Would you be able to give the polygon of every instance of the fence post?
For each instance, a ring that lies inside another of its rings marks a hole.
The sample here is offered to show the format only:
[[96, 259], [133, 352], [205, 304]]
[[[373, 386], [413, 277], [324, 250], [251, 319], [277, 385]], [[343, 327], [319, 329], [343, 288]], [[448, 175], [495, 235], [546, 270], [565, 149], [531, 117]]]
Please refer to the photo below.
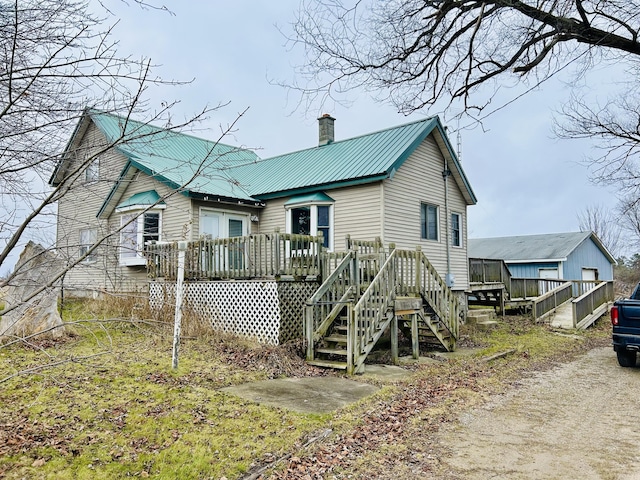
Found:
[[173, 347], [172, 358], [172, 368], [177, 370], [178, 366], [179, 345], [180, 339], [181, 323], [183, 296], [184, 270], [185, 264], [185, 255], [187, 248], [187, 241], [180, 241], [178, 244], [178, 259], [176, 289], [175, 297], [176, 301], [175, 310]]

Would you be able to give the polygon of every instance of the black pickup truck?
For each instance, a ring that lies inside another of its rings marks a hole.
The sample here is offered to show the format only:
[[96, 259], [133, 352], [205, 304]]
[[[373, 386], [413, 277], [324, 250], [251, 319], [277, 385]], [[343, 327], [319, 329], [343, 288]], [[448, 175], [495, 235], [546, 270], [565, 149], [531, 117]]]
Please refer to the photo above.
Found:
[[615, 302], [611, 310], [611, 320], [613, 328], [613, 348], [617, 355], [619, 365], [623, 367], [633, 367], [636, 363], [636, 355], [640, 348], [640, 284], [637, 285], [629, 299], [619, 300]]

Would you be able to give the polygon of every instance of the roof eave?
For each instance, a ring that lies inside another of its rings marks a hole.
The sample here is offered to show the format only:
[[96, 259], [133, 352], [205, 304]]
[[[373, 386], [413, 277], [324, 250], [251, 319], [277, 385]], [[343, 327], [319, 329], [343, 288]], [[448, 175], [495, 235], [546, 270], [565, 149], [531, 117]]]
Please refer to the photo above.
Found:
[[62, 182], [62, 178], [59, 178], [63, 166], [67, 157], [67, 153], [76, 140], [83, 135], [91, 121], [91, 118], [88, 112], [88, 109], [85, 109], [76, 126], [69, 140], [66, 145], [64, 150], [48, 182], [50, 186], [56, 187]]
[[269, 192], [260, 194], [253, 194], [254, 197], [261, 200], [265, 200], [309, 193], [324, 190], [330, 190], [339, 188], [373, 183], [384, 180], [390, 177], [390, 172], [384, 172], [384, 173], [366, 177], [362, 177], [354, 179], [347, 179], [323, 184], [319, 184], [273, 192]]
[[567, 257], [562, 258], [539, 259], [524, 259], [512, 260], [508, 259], [502, 260], [507, 264], [511, 263], [514, 264], [538, 263], [547, 263], [562, 262], [567, 261]]

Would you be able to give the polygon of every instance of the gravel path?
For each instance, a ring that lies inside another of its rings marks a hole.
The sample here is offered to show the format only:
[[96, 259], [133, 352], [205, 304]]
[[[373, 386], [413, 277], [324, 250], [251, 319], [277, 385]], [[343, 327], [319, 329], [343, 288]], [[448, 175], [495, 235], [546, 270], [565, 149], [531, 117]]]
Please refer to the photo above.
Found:
[[522, 381], [516, 388], [461, 416], [458, 420], [440, 429], [436, 443], [447, 453], [440, 457], [437, 479], [603, 479], [640, 480], [640, 367], [629, 369], [619, 367], [612, 348], [596, 348], [577, 360]]

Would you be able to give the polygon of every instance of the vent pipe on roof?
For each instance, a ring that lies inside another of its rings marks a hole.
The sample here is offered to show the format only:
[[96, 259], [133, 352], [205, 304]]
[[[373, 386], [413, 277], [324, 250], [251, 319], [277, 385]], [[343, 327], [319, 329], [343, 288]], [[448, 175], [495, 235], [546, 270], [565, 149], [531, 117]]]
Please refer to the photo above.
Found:
[[324, 114], [318, 119], [319, 129], [319, 146], [327, 145], [334, 141], [334, 125], [335, 119], [328, 114]]

